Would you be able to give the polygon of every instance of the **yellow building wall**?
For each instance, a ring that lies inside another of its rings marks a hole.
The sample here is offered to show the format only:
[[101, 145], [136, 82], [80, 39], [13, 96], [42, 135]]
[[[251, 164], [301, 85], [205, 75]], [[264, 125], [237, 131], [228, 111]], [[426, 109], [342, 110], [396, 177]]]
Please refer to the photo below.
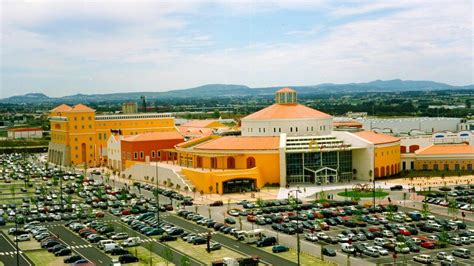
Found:
[[[267, 184], [278, 183], [280, 182], [279, 153], [265, 154], [244, 154], [229, 156], [216, 156], [217, 164], [217, 168], [211, 169], [211, 157], [201, 156], [202, 160], [202, 167], [197, 168], [197, 154], [188, 152], [187, 153], [179, 152], [178, 159], [181, 166], [188, 167], [181, 170], [186, 177], [191, 180], [196, 187], [200, 186], [203, 191], [207, 193], [211, 184], [215, 187], [215, 183], [219, 182], [222, 188], [222, 182], [237, 178], [253, 178], [257, 180], [256, 186], [260, 188]], [[247, 159], [252, 156], [255, 160], [256, 167], [251, 169], [247, 169]], [[235, 160], [235, 169], [229, 169], [227, 163], [228, 157], [233, 157]]]
[[[219, 190], [219, 194], [223, 194], [223, 182], [235, 179], [244, 178], [256, 179], [256, 188], [262, 188], [265, 183], [262, 178], [259, 167], [257, 167], [250, 169], [220, 170], [216, 170], [211, 172], [207, 171], [203, 171], [196, 169], [183, 168], [182, 172], [193, 184], [198, 192], [202, 191], [205, 193], [216, 193], [216, 183], [218, 184]], [[210, 189], [212, 186], [212, 190]]]
[[81, 164], [85, 164], [92, 166], [96, 164], [97, 160], [97, 156], [95, 148], [96, 141], [95, 128], [95, 116], [94, 112], [70, 112], [66, 113], [63, 113], [63, 115], [68, 117], [69, 135], [69, 140], [71, 165], [72, 164], [76, 165]]
[[[426, 163], [427, 169], [428, 170], [434, 170], [434, 165], [437, 164], [438, 166], [438, 170], [440, 171], [444, 171], [445, 169], [445, 164], [447, 164], [449, 168], [449, 171], [464, 171], [469, 170], [469, 167], [472, 171], [474, 163], [474, 160], [464, 159], [417, 159], [414, 164], [415, 168], [414, 170], [424, 170], [424, 166]], [[459, 165], [459, 169], [456, 169], [456, 165]]]
[[[375, 146], [374, 153], [374, 177], [383, 177], [393, 175], [400, 172], [400, 164], [401, 160], [400, 155], [400, 144], [398, 143], [391, 146], [385, 146], [379, 147]], [[392, 172], [392, 166], [394, 167]]]

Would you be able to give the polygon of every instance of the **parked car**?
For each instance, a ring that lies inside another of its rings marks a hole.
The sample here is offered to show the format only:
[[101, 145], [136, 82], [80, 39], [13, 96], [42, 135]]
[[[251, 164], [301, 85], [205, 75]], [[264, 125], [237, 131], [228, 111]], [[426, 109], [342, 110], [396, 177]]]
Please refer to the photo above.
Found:
[[278, 242], [277, 241], [275, 237], [266, 237], [262, 239], [257, 241], [256, 243], [257, 247], [273, 246], [274, 245]]
[[272, 247], [272, 252], [275, 253], [285, 252], [289, 251], [289, 248], [286, 246], [280, 245], [276, 245]]
[[119, 262], [122, 264], [137, 262], [140, 260], [136, 257], [132, 255], [128, 254], [125, 255], [121, 255], [119, 258]]
[[336, 256], [336, 253], [334, 249], [327, 247], [323, 247], [322, 252], [324, 255], [332, 257]]
[[470, 250], [463, 248], [456, 248], [456, 249], [452, 251], [452, 255], [455, 256], [463, 258], [470, 258], [471, 253]]
[[415, 256], [413, 258], [414, 261], [425, 264], [430, 264], [434, 261], [433, 260], [430, 255], [422, 254]]

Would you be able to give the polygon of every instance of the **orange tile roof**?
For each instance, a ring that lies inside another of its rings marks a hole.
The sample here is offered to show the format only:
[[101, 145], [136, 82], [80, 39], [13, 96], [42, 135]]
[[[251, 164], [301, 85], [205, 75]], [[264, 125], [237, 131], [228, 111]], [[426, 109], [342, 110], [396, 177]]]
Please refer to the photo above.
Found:
[[297, 104], [274, 104], [254, 113], [247, 116], [242, 119], [245, 120], [255, 120], [278, 119], [289, 119], [312, 118], [331, 118], [330, 115], [322, 112], [303, 105]]
[[179, 139], [184, 140], [183, 136], [178, 132], [176, 131], [170, 131], [168, 132], [158, 132], [144, 133], [131, 136], [124, 138], [123, 141], [130, 142], [150, 141], [163, 140], [172, 140]]
[[288, 87], [284, 87], [286, 88], [283, 88], [277, 91], [276, 93], [280, 93], [291, 92], [296, 92], [296, 91]]
[[52, 112], [66, 112], [71, 110], [72, 108], [71, 106], [64, 104], [62, 104], [56, 107], [49, 111]]
[[474, 154], [474, 146], [471, 146], [467, 144], [446, 144], [444, 145], [433, 145], [423, 148], [419, 150], [415, 151], [415, 154], [420, 155], [453, 155], [460, 154], [458, 155], [470, 154]]
[[333, 122], [333, 125], [337, 127], [338, 126], [355, 127], [362, 127], [362, 124], [360, 122], [352, 121], [342, 121], [338, 122]]
[[203, 150], [277, 150], [279, 147], [279, 137], [266, 137], [244, 136], [227, 136], [219, 138], [198, 145], [194, 147], [194, 149]]
[[70, 111], [75, 112], [95, 112], [95, 110], [85, 105], [81, 104], [78, 104], [73, 107], [72, 108]]
[[209, 119], [205, 120], [194, 120], [188, 121], [188, 122], [181, 125], [183, 127], [200, 127], [204, 128], [215, 122], [218, 122], [218, 120], [214, 120]]
[[179, 132], [183, 135], [192, 135], [205, 136], [209, 136], [213, 134], [214, 133], [214, 129], [210, 128], [194, 127], [186, 127], [180, 126], [178, 127], [177, 127]]
[[362, 131], [358, 132], [352, 133], [374, 144], [383, 144], [395, 142], [400, 141], [400, 139], [399, 138], [383, 134], [378, 133], [371, 131]]

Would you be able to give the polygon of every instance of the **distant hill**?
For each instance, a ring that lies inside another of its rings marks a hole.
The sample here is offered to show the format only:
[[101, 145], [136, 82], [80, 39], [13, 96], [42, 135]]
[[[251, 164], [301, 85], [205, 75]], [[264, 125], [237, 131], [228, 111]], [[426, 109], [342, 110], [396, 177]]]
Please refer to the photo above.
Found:
[[[276, 90], [286, 86], [281, 86], [258, 88], [253, 88], [243, 85], [221, 84], [207, 84], [199, 87], [161, 92], [134, 92], [103, 94], [93, 94], [89, 95], [81, 94], [74, 95], [56, 98], [52, 98], [40, 93], [32, 93], [20, 96], [13, 96], [8, 98], [0, 99], [0, 103], [44, 103], [48, 102], [75, 103], [125, 101], [133, 99], [137, 100], [143, 95], [150, 99], [183, 99], [190, 98], [194, 99], [205, 98], [228, 97], [258, 96], [273, 95]], [[359, 83], [337, 84], [327, 83], [309, 86], [289, 86], [297, 91], [301, 95], [337, 93], [372, 92], [389, 92], [443, 90], [463, 90], [474, 89], [474, 85], [462, 86], [456, 86], [430, 81], [415, 81], [395, 79], [396, 80], [377, 80], [366, 83]]]

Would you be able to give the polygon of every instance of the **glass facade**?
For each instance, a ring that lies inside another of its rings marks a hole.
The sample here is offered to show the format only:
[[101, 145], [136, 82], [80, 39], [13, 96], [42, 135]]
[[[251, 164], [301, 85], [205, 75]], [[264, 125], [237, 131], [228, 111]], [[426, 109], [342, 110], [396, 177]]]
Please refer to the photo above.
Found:
[[352, 151], [329, 151], [327, 152], [312, 152], [290, 153], [286, 153], [286, 174], [288, 183], [315, 183], [319, 184], [349, 181], [352, 179]]

